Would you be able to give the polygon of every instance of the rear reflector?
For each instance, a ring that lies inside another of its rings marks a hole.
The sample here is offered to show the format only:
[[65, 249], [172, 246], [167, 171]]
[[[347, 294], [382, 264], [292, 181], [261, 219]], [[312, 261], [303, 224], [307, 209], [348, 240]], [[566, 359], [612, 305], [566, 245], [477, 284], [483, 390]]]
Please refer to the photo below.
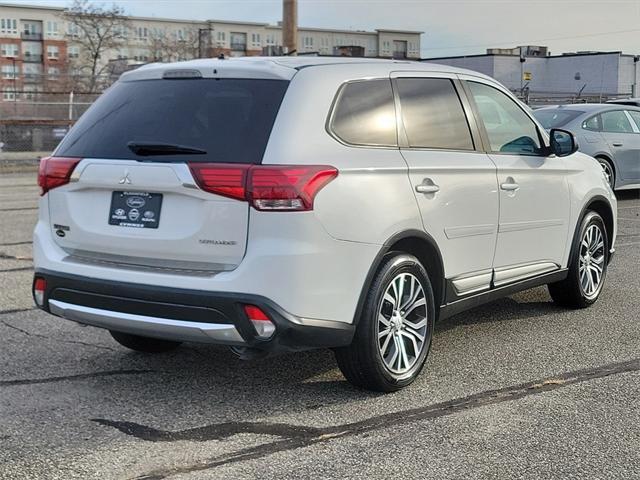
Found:
[[266, 211], [306, 211], [313, 210], [315, 196], [321, 189], [338, 175], [337, 169], [330, 166], [308, 165], [297, 166], [279, 165], [246, 165], [224, 164], [190, 163], [189, 167], [199, 187], [208, 192], [250, 202], [255, 209]]
[[258, 307], [254, 305], [244, 305], [244, 311], [256, 330], [258, 337], [266, 339], [271, 337], [275, 331], [275, 325], [271, 321], [266, 313]]
[[34, 299], [37, 306], [41, 308], [44, 306], [44, 297], [46, 289], [46, 280], [42, 278], [34, 278], [33, 291]]
[[38, 184], [41, 189], [40, 195], [43, 195], [52, 189], [69, 183], [72, 172], [81, 160], [80, 158], [56, 157], [45, 157], [40, 160], [38, 175]]

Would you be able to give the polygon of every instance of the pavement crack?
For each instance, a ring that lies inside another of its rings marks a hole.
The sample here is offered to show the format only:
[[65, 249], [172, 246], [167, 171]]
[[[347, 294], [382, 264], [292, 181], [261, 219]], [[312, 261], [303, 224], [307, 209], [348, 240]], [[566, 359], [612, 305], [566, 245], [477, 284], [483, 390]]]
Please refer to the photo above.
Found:
[[517, 400], [522, 398], [613, 375], [640, 371], [640, 358], [627, 361], [568, 372], [548, 378], [478, 393], [444, 402], [417, 408], [386, 414], [355, 422], [323, 428], [317, 428], [275, 423], [247, 422], [236, 422], [217, 424], [175, 432], [160, 430], [130, 422], [120, 422], [103, 419], [92, 419], [99, 424], [116, 428], [124, 433], [146, 441], [163, 441], [194, 440], [198, 441], [215, 440], [228, 437], [238, 433], [253, 433], [280, 436], [281, 440], [243, 449], [193, 464], [156, 470], [134, 478], [138, 480], [160, 480], [176, 475], [208, 470], [224, 465], [262, 458], [279, 452], [290, 451], [339, 438], [358, 435], [395, 426], [438, 418], [481, 407]]
[[88, 379], [113, 376], [126, 375], [135, 375], [139, 374], [156, 373], [152, 370], [115, 370], [111, 371], [105, 371], [73, 375], [53, 377], [30, 379], [0, 380], [0, 387], [10, 386], [41, 384]]
[[0, 319], [0, 323], [4, 325], [9, 328], [13, 329], [20, 332], [25, 335], [30, 336], [41, 338], [53, 341], [58, 343], [71, 344], [75, 344], [115, 352], [113, 351], [117, 351], [113, 348], [101, 345], [94, 344], [77, 340], [68, 340], [60, 339], [41, 334], [30, 332], [14, 325], [10, 323], [5, 320]]
[[18, 313], [36, 310], [38, 309], [35, 307], [29, 307], [31, 308], [14, 309], [4, 310], [0, 311], [0, 315], [5, 315]]
[[7, 254], [4, 252], [0, 252], [0, 259], [12, 260], [27, 261], [33, 261], [33, 258], [31, 257], [19, 256], [15, 256]]
[[29, 267], [22, 267], [12, 268], [8, 269], [0, 270], [0, 273], [5, 273], [21, 271], [33, 270], [33, 267], [31, 266]]

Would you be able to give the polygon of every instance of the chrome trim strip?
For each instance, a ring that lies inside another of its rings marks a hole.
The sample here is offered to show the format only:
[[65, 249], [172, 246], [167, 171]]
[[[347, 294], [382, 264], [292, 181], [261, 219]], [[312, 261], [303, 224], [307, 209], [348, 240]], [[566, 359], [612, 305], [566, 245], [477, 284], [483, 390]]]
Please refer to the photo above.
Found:
[[545, 274], [560, 269], [560, 266], [552, 262], [540, 262], [538, 263], [506, 267], [495, 269], [494, 278], [494, 285], [499, 286], [518, 281], [523, 280], [529, 277]]
[[166, 271], [180, 273], [191, 273], [203, 275], [209, 275], [224, 271], [231, 271], [237, 266], [225, 264], [187, 261], [147, 258], [90, 251], [61, 247], [70, 256], [69, 260], [81, 263], [96, 264], [106, 264], [115, 267], [121, 267], [139, 269], [148, 269]]
[[150, 337], [181, 341], [235, 345], [244, 345], [244, 341], [234, 325], [228, 324], [205, 323], [184, 321], [146, 316], [93, 308], [64, 302], [57, 300], [49, 300], [49, 309], [52, 314], [83, 324]]
[[493, 235], [496, 231], [496, 224], [485, 224], [483, 225], [477, 225], [454, 227], [445, 228], [444, 230], [447, 237], [449, 239], [461, 238], [466, 237], [484, 235]]
[[530, 221], [521, 222], [503, 223], [499, 224], [499, 233], [513, 232], [534, 229], [538, 229], [551, 227], [558, 226], [562, 226], [566, 223], [561, 219], [556, 219], [552, 220]]
[[486, 270], [484, 271], [475, 273], [471, 275], [467, 275], [463, 277], [457, 278], [451, 280], [457, 295], [462, 295], [476, 293], [490, 288], [492, 277], [492, 270]]

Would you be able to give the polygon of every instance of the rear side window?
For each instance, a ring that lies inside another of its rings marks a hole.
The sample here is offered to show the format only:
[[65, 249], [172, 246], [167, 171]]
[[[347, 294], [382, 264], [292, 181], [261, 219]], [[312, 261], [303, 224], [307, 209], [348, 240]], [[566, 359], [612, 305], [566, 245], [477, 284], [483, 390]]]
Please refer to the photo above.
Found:
[[[118, 82], [100, 97], [82, 117], [61, 143], [55, 154], [61, 156], [137, 160], [208, 162], [219, 163], [247, 163], [256, 164], [261, 162], [276, 116], [288, 85], [288, 81], [253, 79], [201, 79], [170, 79]], [[130, 142], [157, 143], [191, 147], [207, 153], [194, 155], [176, 154], [148, 157], [137, 155], [126, 145]]]
[[582, 127], [587, 130], [596, 131], [600, 131], [601, 129], [601, 123], [599, 114], [594, 116], [588, 119], [583, 122]]
[[330, 123], [330, 129], [339, 139], [349, 144], [367, 146], [397, 146], [396, 118], [393, 94], [390, 79], [382, 79], [378, 80], [366, 80], [348, 83], [343, 86], [336, 101]]
[[640, 128], [640, 111], [630, 110], [626, 111], [629, 113], [635, 123], [638, 128]]
[[397, 83], [401, 106], [401, 114], [408, 138], [410, 147], [464, 150], [473, 150], [474, 146], [468, 123], [459, 97], [451, 80], [447, 79], [425, 78], [399, 78]]
[[601, 113], [601, 115], [603, 132], [616, 133], [634, 133], [633, 129], [624, 111], [609, 111]]

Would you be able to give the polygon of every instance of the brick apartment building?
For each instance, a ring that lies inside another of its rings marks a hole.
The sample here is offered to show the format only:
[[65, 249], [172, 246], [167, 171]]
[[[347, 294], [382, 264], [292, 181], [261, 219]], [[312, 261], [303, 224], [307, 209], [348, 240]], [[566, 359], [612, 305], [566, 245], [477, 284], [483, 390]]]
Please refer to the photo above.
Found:
[[[78, 28], [62, 19], [64, 8], [8, 4], [0, 4], [0, 102], [18, 102], [31, 99], [36, 92], [65, 90], [64, 81], [81, 70], [84, 53], [80, 43], [74, 40], [78, 38]], [[282, 33], [280, 25], [212, 20], [178, 20], [144, 17], [128, 17], [129, 27], [122, 33], [123, 39], [118, 48], [106, 52], [101, 59], [102, 65], [117, 64], [120, 69], [152, 61], [182, 60], [202, 56], [213, 57], [222, 54], [233, 56], [276, 54], [282, 52]], [[363, 31], [308, 28], [299, 28], [298, 50], [300, 54], [363, 56], [370, 57], [419, 59], [420, 55], [420, 42], [421, 32], [380, 29], [373, 31]], [[171, 39], [177, 47], [185, 44], [187, 48], [176, 48], [166, 57], [157, 51], [157, 38]]]

